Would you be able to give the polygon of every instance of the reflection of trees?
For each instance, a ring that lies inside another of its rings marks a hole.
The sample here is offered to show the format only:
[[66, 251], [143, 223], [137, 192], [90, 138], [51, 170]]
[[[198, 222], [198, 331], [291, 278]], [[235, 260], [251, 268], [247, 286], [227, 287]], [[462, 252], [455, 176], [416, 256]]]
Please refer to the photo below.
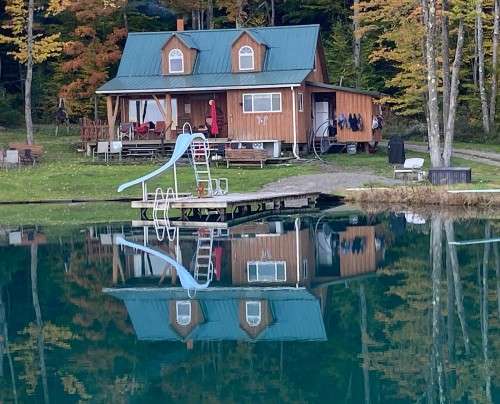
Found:
[[[478, 283], [473, 282], [475, 262], [470, 262], [471, 251], [469, 247], [460, 249], [460, 255], [470, 260], [459, 265], [458, 250], [447, 242], [456, 240], [453, 221], [435, 215], [430, 222], [429, 263], [417, 258], [411, 260], [406, 253], [385, 273], [390, 274], [392, 279], [388, 294], [395, 299], [401, 299], [389, 313], [377, 313], [383, 332], [383, 346], [370, 351], [370, 368], [379, 372], [384, 380], [394, 383], [388, 392], [396, 398], [410, 401], [449, 402], [471, 399], [476, 402], [492, 402], [493, 371], [492, 363], [498, 347], [490, 344], [488, 336], [490, 322], [489, 314], [490, 295], [488, 285], [491, 249], [485, 245], [479, 267]], [[462, 338], [456, 341], [454, 315], [458, 317]], [[485, 238], [492, 237], [487, 223]], [[480, 321], [475, 321], [476, 307], [480, 313]], [[412, 246], [416, 254], [419, 247]], [[464, 297], [464, 284], [468, 293]], [[445, 263], [447, 271], [442, 271]]]

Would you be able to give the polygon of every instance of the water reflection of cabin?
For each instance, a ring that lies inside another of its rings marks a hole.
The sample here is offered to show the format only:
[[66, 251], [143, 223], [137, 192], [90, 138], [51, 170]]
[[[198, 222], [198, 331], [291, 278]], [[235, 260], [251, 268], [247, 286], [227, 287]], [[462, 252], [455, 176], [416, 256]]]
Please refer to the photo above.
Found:
[[128, 312], [137, 336], [141, 340], [156, 340], [205, 341], [216, 340], [261, 341], [312, 340], [327, 340], [320, 305], [317, 299], [305, 289], [225, 288], [199, 291], [194, 299], [188, 299], [186, 291], [179, 288], [145, 289], [114, 289], [106, 291], [112, 296], [123, 300]]

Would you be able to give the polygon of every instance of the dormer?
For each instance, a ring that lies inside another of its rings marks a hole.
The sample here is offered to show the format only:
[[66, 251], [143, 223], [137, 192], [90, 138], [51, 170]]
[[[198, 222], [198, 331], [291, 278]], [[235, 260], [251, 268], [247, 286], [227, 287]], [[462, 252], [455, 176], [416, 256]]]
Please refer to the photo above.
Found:
[[267, 46], [264, 40], [256, 33], [249, 30], [243, 30], [235, 39], [232, 44], [231, 53], [231, 57], [232, 73], [238, 73], [259, 72], [263, 70], [263, 68]]
[[247, 333], [250, 338], [254, 339], [271, 324], [273, 319], [268, 300], [240, 300], [239, 307], [239, 319], [240, 327]]
[[181, 75], [192, 74], [198, 49], [195, 43], [189, 35], [189, 34], [174, 33], [165, 43], [162, 48], [162, 74], [167, 75]]

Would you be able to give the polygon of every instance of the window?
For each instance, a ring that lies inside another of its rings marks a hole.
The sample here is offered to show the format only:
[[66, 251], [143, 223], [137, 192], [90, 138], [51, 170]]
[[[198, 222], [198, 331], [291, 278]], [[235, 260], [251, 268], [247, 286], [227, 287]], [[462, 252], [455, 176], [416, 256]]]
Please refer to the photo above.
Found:
[[169, 72], [172, 73], [183, 73], [184, 71], [184, 63], [183, 54], [181, 50], [177, 49], [172, 49], [169, 53]]
[[253, 49], [249, 46], [244, 46], [239, 49], [239, 70], [254, 70], [254, 53]]
[[300, 92], [298, 94], [298, 110], [299, 112], [303, 112], [304, 110], [304, 94]]
[[176, 304], [176, 320], [179, 325], [184, 326], [189, 325], [191, 321], [191, 302], [189, 301], [177, 301]]
[[243, 112], [246, 113], [271, 112], [281, 112], [281, 93], [253, 93], [251, 94], [243, 94]]
[[286, 282], [286, 263], [283, 261], [251, 261], [247, 263], [247, 274], [248, 282]]
[[249, 325], [253, 327], [257, 326], [260, 324], [261, 320], [261, 302], [257, 301], [247, 301], [246, 304], [246, 320]]

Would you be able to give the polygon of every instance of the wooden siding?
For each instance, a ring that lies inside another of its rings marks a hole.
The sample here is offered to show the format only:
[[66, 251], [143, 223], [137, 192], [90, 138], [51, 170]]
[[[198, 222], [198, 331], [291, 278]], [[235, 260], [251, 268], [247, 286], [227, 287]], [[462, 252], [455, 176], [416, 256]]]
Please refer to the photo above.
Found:
[[[271, 89], [247, 90], [233, 90], [227, 92], [228, 124], [228, 134], [230, 138], [241, 140], [280, 140], [287, 143], [293, 143], [292, 93], [290, 88], [273, 88]], [[249, 94], [251, 93], [281, 93], [282, 105], [282, 112], [277, 112], [243, 113], [243, 94]], [[297, 112], [297, 143], [307, 143], [306, 132], [301, 130], [299, 122], [299, 115], [304, 114]]]
[[[265, 47], [257, 43], [251, 36], [246, 33], [243, 33], [232, 46], [231, 53], [231, 64], [233, 73], [245, 72], [254, 71], [262, 71], [265, 54]], [[253, 49], [254, 53], [254, 69], [241, 71], [239, 69], [239, 49], [243, 46], [249, 46]]]
[[326, 78], [326, 73], [323, 58], [320, 53], [322, 50], [320, 51], [318, 46], [315, 55], [315, 66], [314, 70], [310, 72], [306, 79], [306, 81], [320, 82], [323, 83], [327, 81]]
[[[357, 226], [355, 227], [348, 227], [345, 231], [340, 233], [340, 272], [342, 277], [350, 277], [376, 271], [375, 231], [375, 226]], [[358, 252], [350, 251], [346, 253], [342, 251], [342, 246], [348, 243], [352, 243], [356, 238], [360, 238], [364, 240], [364, 247]]]
[[[247, 262], [252, 261], [282, 261], [286, 262], [286, 281], [277, 284], [295, 285], [297, 281], [296, 233], [292, 230], [280, 235], [272, 234], [266, 236], [235, 239], [231, 240], [231, 247], [232, 257], [231, 261], [232, 277], [232, 284], [236, 286], [249, 285], [247, 274]], [[300, 284], [307, 284], [315, 267], [314, 254], [314, 246], [311, 242], [312, 237], [308, 229], [304, 229], [299, 231], [300, 259]], [[303, 275], [303, 259], [307, 260], [308, 271], [308, 275], [307, 279], [302, 279]]]
[[347, 128], [342, 129], [338, 128], [337, 135], [337, 140], [340, 142], [371, 142], [373, 139], [372, 129], [373, 109], [373, 101], [371, 96], [362, 94], [358, 94], [350, 92], [340, 91], [336, 91], [336, 109], [335, 114], [337, 118], [343, 113], [346, 118], [348, 118], [349, 114], [361, 114], [363, 127], [361, 131], [353, 132], [351, 129]]
[[[188, 48], [180, 39], [173, 35], [165, 44], [162, 49], [162, 74], [170, 74], [169, 69], [168, 59], [168, 55], [171, 50], [176, 48], [180, 49], [183, 53], [184, 57], [184, 73], [171, 73], [176, 75], [181, 74], [191, 74], [193, 69], [196, 56], [196, 50]], [[137, 56], [140, 57], [140, 55]]]

